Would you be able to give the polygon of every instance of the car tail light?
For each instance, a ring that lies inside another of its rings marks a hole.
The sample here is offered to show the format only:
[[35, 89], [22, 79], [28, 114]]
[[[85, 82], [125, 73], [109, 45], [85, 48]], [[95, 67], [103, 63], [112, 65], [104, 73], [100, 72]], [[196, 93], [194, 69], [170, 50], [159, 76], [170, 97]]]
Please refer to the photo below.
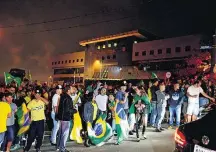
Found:
[[187, 144], [185, 136], [181, 131], [178, 130], [180, 129], [176, 129], [175, 136], [175, 142], [179, 144], [181, 146], [185, 146], [186, 142]]

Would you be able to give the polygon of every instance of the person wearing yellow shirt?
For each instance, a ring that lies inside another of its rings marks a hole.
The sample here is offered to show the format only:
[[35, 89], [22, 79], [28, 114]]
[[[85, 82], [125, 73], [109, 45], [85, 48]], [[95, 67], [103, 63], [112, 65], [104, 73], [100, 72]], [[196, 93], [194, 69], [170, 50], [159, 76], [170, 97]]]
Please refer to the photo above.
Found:
[[49, 102], [44, 98], [41, 97], [42, 91], [40, 88], [36, 88], [35, 92], [34, 93], [35, 99], [31, 100], [27, 106], [27, 108], [30, 112], [31, 116], [31, 123], [28, 137], [27, 144], [24, 149], [24, 151], [29, 151], [33, 142], [35, 142], [34, 141], [36, 137], [36, 144], [35, 149], [36, 147], [36, 152], [40, 152], [40, 148], [42, 144], [43, 137], [44, 131], [45, 115], [44, 111], [45, 109], [45, 105], [48, 105]]
[[4, 95], [2, 93], [0, 96], [0, 110], [1, 108], [0, 120], [1, 124], [0, 122], [0, 148], [4, 140], [6, 129], [7, 131], [7, 124], [6, 126], [7, 118], [10, 118], [11, 116], [11, 108], [9, 104], [5, 102], [2, 102], [2, 99]]
[[7, 122], [6, 123], [7, 129], [5, 133], [5, 138], [3, 143], [2, 144], [1, 151], [4, 151], [9, 152], [13, 141], [15, 137], [15, 114], [17, 110], [17, 108], [16, 104], [12, 102], [13, 100], [13, 96], [12, 98], [13, 94], [8, 92], [4, 94], [6, 95], [5, 96], [6, 102], [10, 105], [11, 111], [11, 117], [9, 118], [7, 118]]

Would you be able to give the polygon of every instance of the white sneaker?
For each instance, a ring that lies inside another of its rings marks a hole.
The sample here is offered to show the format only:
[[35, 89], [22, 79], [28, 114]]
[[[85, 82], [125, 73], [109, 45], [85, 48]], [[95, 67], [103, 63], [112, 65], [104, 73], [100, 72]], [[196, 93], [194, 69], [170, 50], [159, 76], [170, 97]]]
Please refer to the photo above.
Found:
[[147, 137], [144, 133], [144, 135], [142, 135], [143, 139], [147, 139]]

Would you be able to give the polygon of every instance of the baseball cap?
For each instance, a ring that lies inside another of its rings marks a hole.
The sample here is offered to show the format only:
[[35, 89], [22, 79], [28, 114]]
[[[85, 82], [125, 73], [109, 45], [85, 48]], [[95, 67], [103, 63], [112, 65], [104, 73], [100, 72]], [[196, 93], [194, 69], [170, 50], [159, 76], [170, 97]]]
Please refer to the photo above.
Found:
[[62, 89], [62, 86], [61, 85], [57, 85], [56, 88], [57, 89]]
[[42, 94], [42, 89], [38, 87], [36, 87], [35, 92], [37, 94]]

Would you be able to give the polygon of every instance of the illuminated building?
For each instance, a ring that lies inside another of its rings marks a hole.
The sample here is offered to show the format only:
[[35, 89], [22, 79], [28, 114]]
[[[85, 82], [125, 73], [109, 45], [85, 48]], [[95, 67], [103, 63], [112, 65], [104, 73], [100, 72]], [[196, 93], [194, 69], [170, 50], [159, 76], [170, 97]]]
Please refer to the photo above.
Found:
[[154, 37], [149, 34], [143, 34], [143, 32], [141, 31], [136, 30], [132, 31], [118, 34], [110, 35], [102, 37], [94, 38], [89, 40], [81, 41], [79, 44], [84, 47], [85, 47], [86, 56], [85, 61], [85, 79], [97, 79], [108, 80], [131, 79], [135, 79], [137, 78], [135, 74], [134, 69], [132, 65], [132, 56], [133, 44], [136, 43], [144, 41], [151, 40], [149, 37]]
[[52, 58], [52, 61], [51, 66], [53, 70], [53, 81], [65, 81], [65, 80], [73, 82], [78, 82], [82, 83], [83, 82], [84, 72], [85, 56], [85, 52], [83, 51], [81, 52], [75, 52], [66, 54], [58, 55]]

